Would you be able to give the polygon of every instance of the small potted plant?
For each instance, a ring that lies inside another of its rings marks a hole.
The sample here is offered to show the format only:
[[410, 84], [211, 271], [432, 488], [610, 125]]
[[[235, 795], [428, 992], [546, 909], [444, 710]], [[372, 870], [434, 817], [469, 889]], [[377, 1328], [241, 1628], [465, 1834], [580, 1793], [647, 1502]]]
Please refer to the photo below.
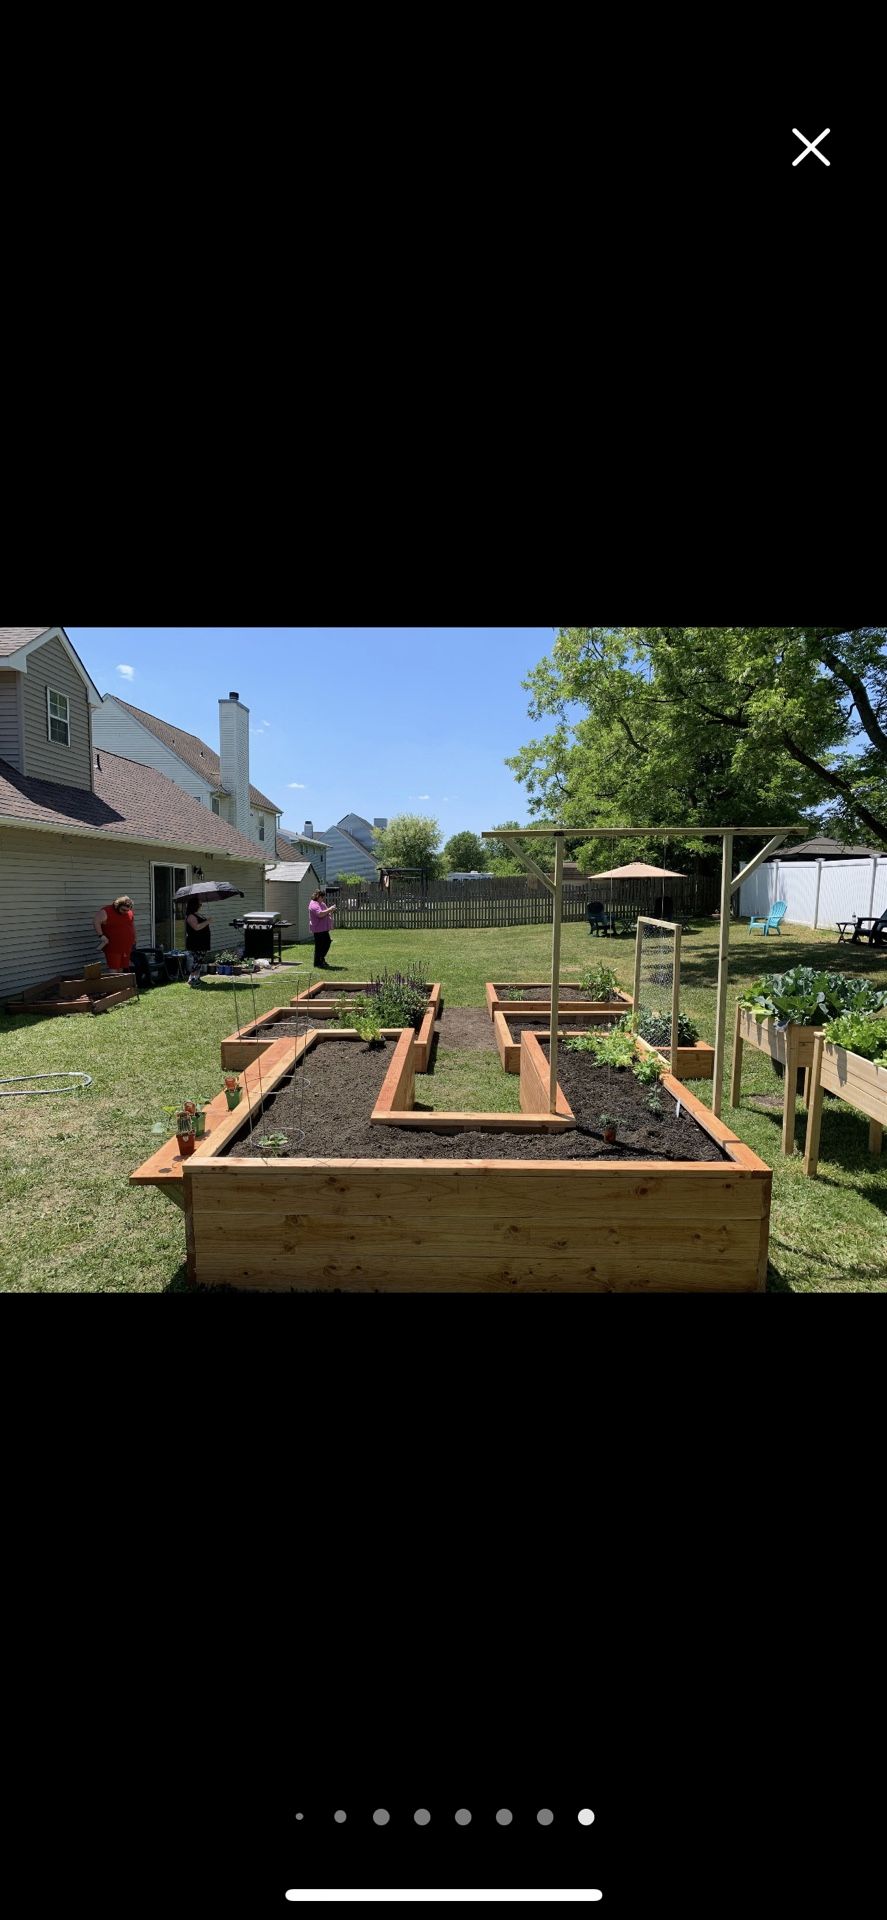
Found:
[[192, 1103], [187, 1103], [192, 1107], [190, 1112], [186, 1106], [176, 1111], [176, 1136], [181, 1158], [189, 1157], [196, 1149], [196, 1134], [194, 1126], [195, 1110]]
[[226, 1073], [224, 1077], [224, 1088], [227, 1104], [230, 1111], [236, 1108], [240, 1102], [242, 1091], [237, 1073]]
[[216, 968], [217, 974], [222, 975], [233, 975], [236, 956], [231, 950], [223, 950], [219, 955]]
[[600, 1124], [604, 1141], [611, 1144], [616, 1142], [618, 1122], [616, 1117], [603, 1113], [599, 1117]]

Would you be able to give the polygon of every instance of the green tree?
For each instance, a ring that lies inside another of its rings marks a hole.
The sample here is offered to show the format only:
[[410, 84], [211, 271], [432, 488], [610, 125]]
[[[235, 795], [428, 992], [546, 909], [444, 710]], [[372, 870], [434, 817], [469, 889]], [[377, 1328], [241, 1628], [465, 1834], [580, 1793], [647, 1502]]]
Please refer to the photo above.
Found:
[[478, 835], [467, 829], [452, 836], [444, 846], [443, 853], [449, 871], [466, 870], [485, 871], [488, 865], [487, 842], [481, 840]]
[[432, 877], [439, 872], [441, 863], [439, 851], [441, 836], [439, 824], [434, 818], [409, 814], [402, 814], [392, 818], [385, 830], [374, 830], [374, 854], [381, 867], [425, 868]]
[[[526, 877], [527, 870], [514, 852], [514, 842], [491, 839], [482, 843], [488, 850], [488, 870], [495, 875], [518, 875]], [[497, 824], [502, 830], [519, 829], [521, 823], [515, 820], [507, 820]], [[526, 842], [528, 851], [532, 851], [532, 842]]]
[[[820, 819], [837, 837], [863, 837], [887, 846], [887, 629], [797, 628], [560, 628], [552, 650], [523, 683], [531, 694], [530, 717], [553, 716], [557, 724], [547, 737], [521, 749], [506, 762], [527, 787], [530, 810], [575, 823], [687, 823], [687, 834], [669, 850], [656, 841], [610, 843], [608, 865], [693, 847], [692, 825], [763, 824]], [[575, 854], [599, 859], [601, 842], [590, 841]]]

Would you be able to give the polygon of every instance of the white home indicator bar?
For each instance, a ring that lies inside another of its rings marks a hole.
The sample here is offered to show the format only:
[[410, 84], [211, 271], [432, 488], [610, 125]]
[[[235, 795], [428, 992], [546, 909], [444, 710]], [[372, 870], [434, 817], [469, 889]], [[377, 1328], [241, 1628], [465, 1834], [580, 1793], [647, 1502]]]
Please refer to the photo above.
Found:
[[602, 1891], [598, 1889], [574, 1890], [517, 1890], [465, 1889], [371, 1890], [289, 1889], [285, 1896], [288, 1901], [361, 1902], [452, 1901], [472, 1902], [507, 1901], [548, 1901], [569, 1902], [598, 1901], [602, 1899]]

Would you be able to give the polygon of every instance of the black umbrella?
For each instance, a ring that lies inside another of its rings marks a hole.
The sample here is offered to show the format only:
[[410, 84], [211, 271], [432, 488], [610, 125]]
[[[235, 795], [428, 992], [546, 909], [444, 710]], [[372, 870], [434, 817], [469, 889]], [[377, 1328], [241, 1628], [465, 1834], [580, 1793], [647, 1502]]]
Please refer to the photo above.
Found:
[[180, 901], [207, 902], [215, 900], [224, 900], [234, 896], [245, 897], [244, 891], [226, 882], [211, 881], [191, 884], [176, 891], [173, 900]]

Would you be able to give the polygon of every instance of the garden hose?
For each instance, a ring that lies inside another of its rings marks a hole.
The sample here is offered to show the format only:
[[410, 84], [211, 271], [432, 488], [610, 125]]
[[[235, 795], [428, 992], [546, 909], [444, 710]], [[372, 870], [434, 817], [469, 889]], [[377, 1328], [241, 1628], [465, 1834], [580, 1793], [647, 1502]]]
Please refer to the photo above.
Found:
[[63, 1094], [81, 1090], [80, 1086], [73, 1084], [56, 1088], [34, 1088], [30, 1086], [23, 1088], [14, 1084], [15, 1082], [51, 1079], [65, 1079], [72, 1082], [81, 1082], [85, 1088], [92, 1084], [92, 1075], [81, 1072], [61, 1072], [16, 1076], [0, 1079], [0, 1097], [36, 1097], [57, 1094]]

